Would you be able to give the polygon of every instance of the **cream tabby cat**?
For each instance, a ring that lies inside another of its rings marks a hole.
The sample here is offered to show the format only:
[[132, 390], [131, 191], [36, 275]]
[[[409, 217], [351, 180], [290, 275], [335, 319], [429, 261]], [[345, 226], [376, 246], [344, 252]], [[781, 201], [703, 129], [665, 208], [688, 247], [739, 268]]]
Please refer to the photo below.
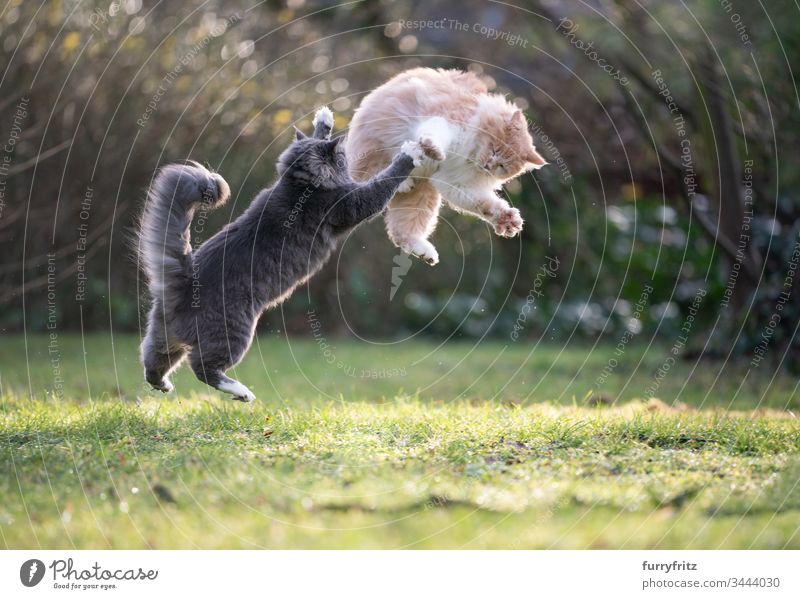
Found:
[[457, 211], [475, 215], [491, 224], [498, 235], [511, 238], [522, 230], [523, 221], [518, 210], [496, 195], [502, 184], [528, 170], [542, 167], [547, 163], [536, 151], [522, 112], [502, 96], [488, 93], [486, 86], [474, 74], [457, 70], [415, 68], [399, 74], [367, 95], [354, 115], [346, 140], [346, 149], [352, 177], [357, 180], [367, 179], [387, 166], [400, 145], [408, 139], [418, 140], [430, 156], [437, 155], [441, 162], [430, 160], [412, 171], [412, 176], [402, 184], [388, 206], [385, 217], [388, 234], [396, 246], [432, 265], [438, 263], [438, 252], [427, 239], [434, 231], [442, 197]]

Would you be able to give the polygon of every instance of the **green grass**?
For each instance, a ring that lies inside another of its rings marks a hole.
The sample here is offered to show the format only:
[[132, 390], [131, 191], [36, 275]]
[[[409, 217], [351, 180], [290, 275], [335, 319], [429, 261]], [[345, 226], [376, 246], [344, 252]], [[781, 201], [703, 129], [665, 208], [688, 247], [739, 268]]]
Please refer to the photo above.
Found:
[[[668, 349], [631, 347], [600, 391], [615, 405], [586, 406], [584, 401], [610, 356], [609, 348], [559, 347], [493, 343], [436, 345], [417, 341], [385, 346], [337, 341], [327, 357], [316, 342], [261, 338], [235, 374], [260, 396], [253, 406], [230, 402], [196, 382], [186, 368], [175, 377], [177, 395], [154, 395], [141, 384], [134, 337], [124, 336], [59, 336], [52, 354], [46, 337], [5, 337], [0, 348], [0, 539], [11, 548], [698, 548], [800, 548], [800, 422], [793, 378], [750, 375], [742, 386], [740, 365], [720, 373], [716, 364], [676, 363], [658, 388], [662, 402], [640, 400]], [[54, 364], [65, 378], [61, 392], [54, 388]], [[365, 378], [366, 371], [380, 373], [387, 368], [385, 378]]]

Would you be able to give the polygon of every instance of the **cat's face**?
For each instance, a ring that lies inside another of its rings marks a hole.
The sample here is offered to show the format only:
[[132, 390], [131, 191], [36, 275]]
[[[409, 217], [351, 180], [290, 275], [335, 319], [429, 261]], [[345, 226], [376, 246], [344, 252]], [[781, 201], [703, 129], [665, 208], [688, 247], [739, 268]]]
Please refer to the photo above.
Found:
[[517, 110], [509, 115], [502, 115], [485, 121], [476, 153], [475, 160], [478, 166], [494, 178], [504, 181], [509, 180], [528, 170], [540, 168], [547, 163], [536, 151], [527, 128], [527, 124], [521, 111]]
[[280, 157], [278, 163], [278, 172], [281, 177], [288, 177], [317, 187], [334, 188], [349, 180], [347, 162], [341, 136], [332, 140], [301, 136], [303, 134], [298, 132], [298, 138]]

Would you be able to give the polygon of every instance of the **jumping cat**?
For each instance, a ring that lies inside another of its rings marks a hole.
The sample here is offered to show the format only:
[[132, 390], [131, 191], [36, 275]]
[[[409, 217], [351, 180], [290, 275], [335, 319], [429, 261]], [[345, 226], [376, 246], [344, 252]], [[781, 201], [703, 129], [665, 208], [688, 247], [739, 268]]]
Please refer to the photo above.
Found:
[[420, 258], [432, 265], [438, 262], [438, 252], [428, 240], [435, 228], [442, 197], [455, 210], [472, 214], [490, 223], [498, 235], [512, 237], [522, 230], [523, 221], [518, 209], [512, 207], [496, 193], [504, 183], [531, 169], [540, 168], [548, 163], [536, 152], [523, 112], [500, 95], [489, 93], [483, 82], [474, 74], [457, 70], [415, 68], [399, 74], [367, 95], [354, 115], [345, 143], [352, 176], [358, 180], [370, 178], [391, 161], [392, 149], [407, 139], [417, 140], [426, 149], [426, 154], [438, 158], [415, 169], [390, 203], [384, 217], [390, 240], [404, 251]]
[[357, 183], [350, 176], [341, 137], [330, 140], [334, 115], [325, 107], [315, 114], [313, 135], [308, 137], [296, 129], [296, 140], [281, 154], [277, 164], [278, 181], [258, 194], [244, 213], [193, 251], [190, 244], [190, 227], [195, 211], [219, 208], [231, 194], [225, 179], [196, 163], [168, 165], [161, 170], [150, 189], [139, 228], [139, 252], [152, 300], [145, 337], [139, 349], [147, 383], [164, 393], [173, 389], [168, 375], [188, 356], [192, 370], [200, 380], [240, 401], [254, 401], [255, 395], [244, 385], [224, 373], [242, 359], [251, 343], [260, 313], [281, 303], [323, 266], [344, 234], [382, 210], [411, 171], [422, 164], [424, 153], [418, 142], [404, 140], [394, 149], [399, 151], [387, 167], [367, 182]]

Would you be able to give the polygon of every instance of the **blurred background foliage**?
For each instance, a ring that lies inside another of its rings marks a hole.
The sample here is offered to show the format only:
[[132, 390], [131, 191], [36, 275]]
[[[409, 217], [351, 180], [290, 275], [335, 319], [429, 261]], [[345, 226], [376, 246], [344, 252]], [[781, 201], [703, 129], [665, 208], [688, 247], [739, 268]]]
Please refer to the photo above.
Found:
[[[553, 164], [506, 187], [506, 193], [527, 219], [521, 239], [500, 240], [483, 224], [445, 209], [434, 239], [443, 259], [437, 267], [405, 262], [386, 237], [379, 220], [359, 229], [308, 287], [262, 320], [262, 331], [311, 336], [306, 311], [313, 309], [331, 338], [342, 335], [389, 341], [416, 335], [447, 339], [494, 337], [523, 340], [607, 340], [614, 345], [627, 335], [657, 335], [673, 342], [691, 317], [689, 349], [712, 355], [753, 352], [784, 291], [790, 292], [771, 341], [798, 366], [794, 328], [800, 320], [800, 291], [796, 279], [787, 280], [798, 238], [798, 93], [792, 67], [800, 64], [800, 21], [795, 3], [778, 0], [767, 4], [705, 0], [691, 3], [539, 0], [522, 3], [378, 0], [343, 4], [311, 0], [153, 2], [148, 0], [43, 2], [12, 0], [0, 11], [0, 132], [15, 143], [2, 149], [0, 233], [1, 330], [45, 331], [54, 320], [60, 329], [139, 330], [147, 302], [129, 242], [149, 179], [161, 164], [189, 157], [206, 163], [223, 173], [235, 193], [229, 205], [192, 229], [197, 244], [243, 210], [255, 193], [273, 179], [275, 158], [291, 139], [291, 126], [308, 127], [314, 108], [327, 103], [335, 111], [337, 128], [343, 131], [364, 94], [398, 72], [417, 65], [471, 69], [526, 110], [539, 146]], [[676, 126], [652, 73], [658, 69], [686, 124], [693, 178], [689, 182]], [[441, 27], [418, 23], [443, 19]], [[507, 33], [495, 40], [489, 30]]]

